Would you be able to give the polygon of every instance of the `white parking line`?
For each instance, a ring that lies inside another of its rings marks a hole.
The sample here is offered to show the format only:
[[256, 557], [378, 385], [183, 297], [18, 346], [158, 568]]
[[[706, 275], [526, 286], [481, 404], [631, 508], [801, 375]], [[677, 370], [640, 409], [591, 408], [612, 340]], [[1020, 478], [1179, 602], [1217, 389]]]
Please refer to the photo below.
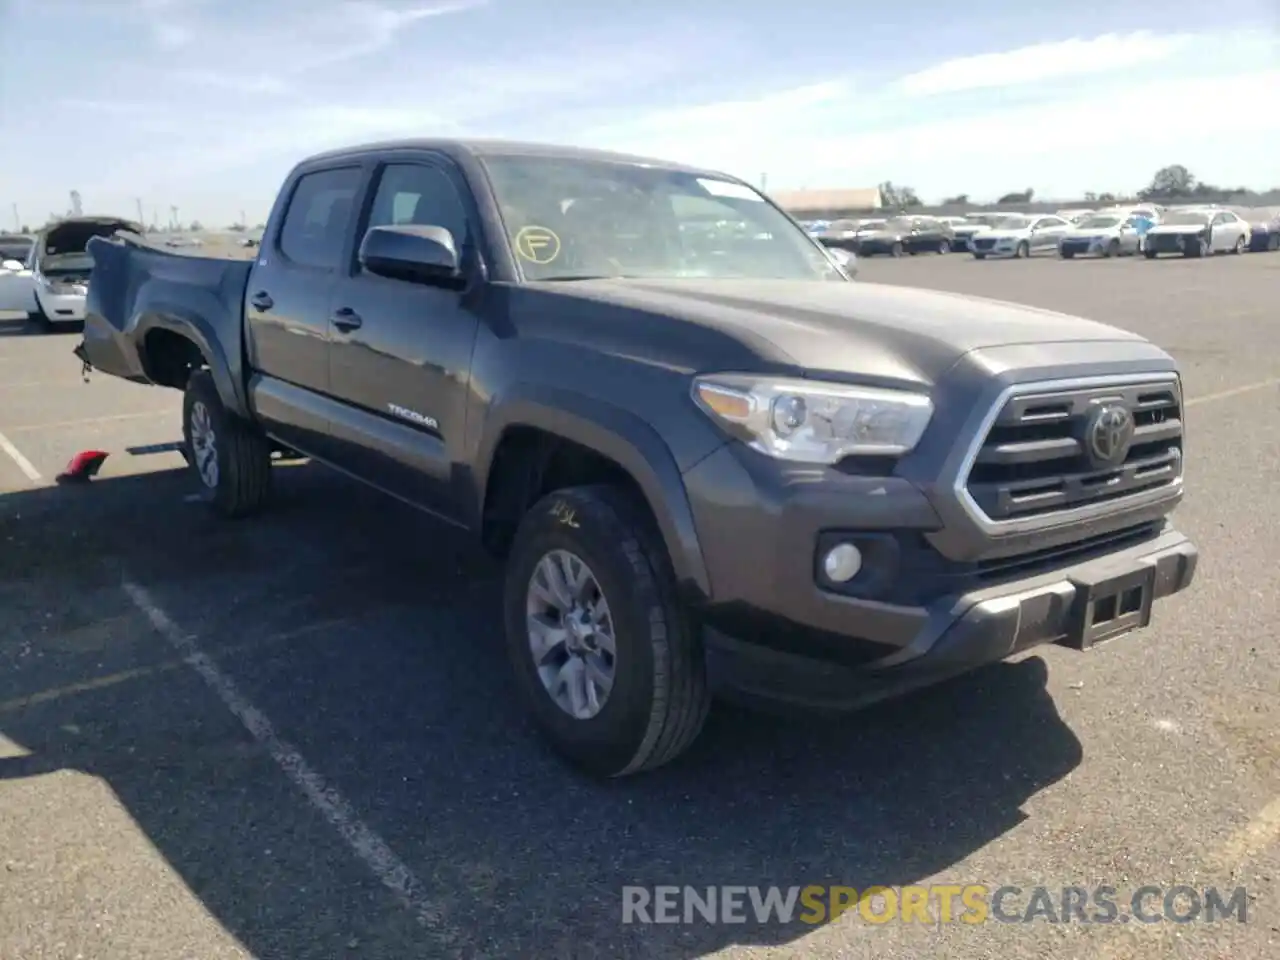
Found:
[[127, 581], [122, 586], [132, 602], [146, 616], [153, 626], [178, 652], [272, 758], [286, 775], [306, 796], [312, 805], [342, 837], [350, 849], [411, 912], [420, 924], [446, 939], [441, 909], [428, 898], [414, 873], [373, 830], [363, 823], [349, 802], [317, 773], [295, 749], [277, 735], [269, 719], [240, 693], [234, 682], [199, 648], [194, 638], [184, 633], [155, 602], [143, 587]]
[[1190, 398], [1185, 401], [1186, 407], [1230, 398], [1272, 387], [1280, 387], [1280, 377], [1243, 385], [1230, 389], [1197, 397]]
[[43, 478], [38, 470], [4, 434], [0, 432], [0, 449], [11, 458], [28, 479], [34, 482], [38, 482]]

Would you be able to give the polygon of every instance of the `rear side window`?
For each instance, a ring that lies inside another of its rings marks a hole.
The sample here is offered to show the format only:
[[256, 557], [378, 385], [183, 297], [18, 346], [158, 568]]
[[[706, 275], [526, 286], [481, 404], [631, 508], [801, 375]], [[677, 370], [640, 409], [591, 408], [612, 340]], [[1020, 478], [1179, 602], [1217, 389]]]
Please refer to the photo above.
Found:
[[362, 177], [360, 168], [352, 167], [317, 172], [305, 175], [298, 182], [286, 211], [279, 242], [281, 252], [295, 264], [334, 270], [339, 266]]

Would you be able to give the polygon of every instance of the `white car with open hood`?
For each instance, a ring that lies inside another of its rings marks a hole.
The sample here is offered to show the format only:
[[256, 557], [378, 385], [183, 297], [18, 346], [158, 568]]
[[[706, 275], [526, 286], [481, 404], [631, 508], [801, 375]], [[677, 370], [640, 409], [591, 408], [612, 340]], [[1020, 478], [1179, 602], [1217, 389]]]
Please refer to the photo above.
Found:
[[1220, 252], [1244, 253], [1250, 245], [1252, 230], [1250, 224], [1231, 211], [1215, 207], [1170, 210], [1146, 235], [1143, 250], [1145, 256], [1151, 260], [1163, 253], [1173, 253], [1188, 257], [1208, 256]]
[[121, 230], [142, 234], [142, 227], [134, 222], [113, 217], [76, 217], [60, 221], [40, 231], [25, 263], [5, 261], [0, 272], [0, 312], [20, 312], [43, 325], [80, 322], [84, 319], [86, 294], [93, 263], [87, 249], [89, 238], [96, 236], [110, 236]]
[[1057, 252], [1060, 238], [1073, 227], [1066, 219], [1053, 215], [1011, 215], [998, 223], [989, 230], [975, 235], [968, 245], [975, 259], [1016, 257], [1023, 258], [1047, 251]]

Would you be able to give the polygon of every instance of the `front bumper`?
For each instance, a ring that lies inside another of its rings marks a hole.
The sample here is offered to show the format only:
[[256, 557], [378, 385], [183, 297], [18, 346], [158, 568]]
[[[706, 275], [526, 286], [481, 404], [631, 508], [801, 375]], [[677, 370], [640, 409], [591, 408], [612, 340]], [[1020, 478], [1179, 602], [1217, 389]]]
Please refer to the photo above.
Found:
[[1174, 254], [1198, 253], [1203, 238], [1200, 234], [1190, 233], [1165, 233], [1161, 234], [1149, 233], [1144, 237], [1144, 247], [1147, 252]]
[[[1094, 644], [1085, 628], [1090, 612], [1090, 591], [1103, 584], [1125, 580], [1151, 591], [1145, 605], [1183, 590], [1193, 581], [1198, 559], [1197, 547], [1182, 534], [1170, 529], [1151, 541], [1024, 580], [956, 596], [944, 597], [920, 610], [919, 628], [905, 648], [870, 664], [852, 666], [829, 658], [780, 650], [733, 638], [711, 628], [706, 635], [707, 666], [714, 686], [723, 696], [758, 705], [838, 712], [850, 711], [946, 680], [1041, 645], [1058, 644], [1083, 649]], [[1149, 604], [1114, 621], [1117, 635], [1149, 625]], [[859, 619], [856, 603], [847, 611], [851, 628]]]
[[36, 294], [37, 300], [46, 318], [53, 323], [63, 323], [82, 322], [85, 317], [86, 294], [55, 294], [45, 289], [38, 289]]
[[[1197, 563], [1197, 548], [1164, 520], [1165, 506], [1127, 520], [1124, 527], [1085, 537], [1084, 530], [1050, 547], [1041, 536], [1018, 554], [998, 554], [968, 562], [947, 561], [928, 541], [942, 524], [926, 496], [911, 482], [897, 477], [849, 475], [836, 469], [783, 469], [730, 444], [684, 475], [715, 599], [702, 610], [708, 666], [714, 686], [721, 695], [758, 704], [844, 712], [941, 680], [1042, 644], [1088, 645], [1082, 617], [1090, 589], [1126, 576], [1140, 582], [1142, 607], [1124, 623], [1145, 627], [1152, 602], [1188, 587]], [[863, 573], [844, 587], [824, 581], [819, 556], [840, 541], [858, 542], [865, 560]]]
[[975, 254], [990, 258], [1007, 258], [1014, 257], [1020, 244], [1029, 242], [1024, 238], [1002, 238], [994, 241], [989, 246], [985, 243], [981, 244], [970, 244], [970, 251]]

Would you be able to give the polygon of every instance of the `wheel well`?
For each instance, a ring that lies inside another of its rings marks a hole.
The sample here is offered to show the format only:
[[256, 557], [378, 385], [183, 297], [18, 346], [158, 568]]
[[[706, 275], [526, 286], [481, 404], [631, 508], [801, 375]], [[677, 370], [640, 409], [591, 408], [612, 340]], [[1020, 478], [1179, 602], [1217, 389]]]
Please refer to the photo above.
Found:
[[156, 329], [147, 333], [143, 341], [142, 358], [149, 379], [158, 385], [184, 389], [191, 372], [207, 366], [207, 361], [198, 346], [190, 339], [178, 333], [164, 329]]
[[486, 549], [499, 559], [506, 555], [522, 517], [540, 498], [557, 489], [590, 484], [606, 484], [622, 489], [642, 512], [641, 518], [657, 527], [647, 500], [635, 478], [616, 461], [588, 447], [538, 428], [512, 427], [505, 431], [495, 452], [488, 478], [483, 508], [482, 537]]

